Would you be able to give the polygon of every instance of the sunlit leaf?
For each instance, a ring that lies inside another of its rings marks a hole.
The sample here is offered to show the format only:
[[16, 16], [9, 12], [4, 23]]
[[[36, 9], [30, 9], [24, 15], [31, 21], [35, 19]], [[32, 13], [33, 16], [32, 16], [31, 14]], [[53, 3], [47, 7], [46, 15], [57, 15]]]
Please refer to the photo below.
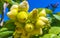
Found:
[[60, 20], [60, 16], [58, 15], [54, 15], [56, 14], [52, 15], [58, 20]]
[[13, 33], [13, 31], [5, 31], [0, 33], [0, 37], [4, 37], [10, 35], [14, 34]]
[[51, 30], [50, 28], [49, 33], [58, 34], [60, 33], [60, 27], [51, 27]]
[[38, 8], [39, 12], [43, 9], [45, 9], [47, 14], [52, 14], [52, 10], [45, 8]]
[[9, 36], [11, 37], [7, 37], [9, 38], [13, 38], [13, 36]]
[[55, 13], [60, 16], [60, 12]]
[[0, 32], [7, 31], [9, 29], [7, 28], [2, 28], [1, 27]]
[[41, 38], [57, 38], [57, 35], [55, 34], [46, 34]]
[[52, 14], [52, 10], [46, 8], [46, 13], [48, 14]]

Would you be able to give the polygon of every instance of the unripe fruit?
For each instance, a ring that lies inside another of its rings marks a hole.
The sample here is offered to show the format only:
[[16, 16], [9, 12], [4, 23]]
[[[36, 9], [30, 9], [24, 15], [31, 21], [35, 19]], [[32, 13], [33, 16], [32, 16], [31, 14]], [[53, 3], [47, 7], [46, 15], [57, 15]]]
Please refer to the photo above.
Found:
[[45, 24], [42, 20], [37, 20], [36, 24], [36, 28], [43, 28]]
[[14, 10], [12, 10], [9, 12], [7, 14], [8, 17], [13, 20], [16, 20], [16, 15], [17, 17], [18, 12], [15, 8]]
[[15, 9], [18, 10], [18, 5], [14, 5], [9, 9], [11, 10]]
[[36, 8], [32, 10], [29, 15], [30, 18], [37, 18], [38, 12], [38, 8], [37, 10]]
[[32, 32], [34, 29], [34, 28], [33, 24], [26, 24], [25, 26], [25, 30], [28, 32]]
[[27, 1], [22, 1], [24, 2], [20, 3], [19, 8], [20, 11], [28, 11], [29, 7], [29, 5]]
[[27, 21], [26, 20], [28, 19], [28, 14], [26, 12], [22, 11], [17, 15], [17, 17], [18, 21], [23, 23]]
[[42, 28], [38, 28], [40, 29], [35, 29], [32, 33], [31, 31], [31, 35], [42, 35], [43, 33]]
[[38, 19], [44, 21], [42, 22], [48, 23], [48, 21], [49, 23], [48, 18], [41, 16], [43, 17], [39, 17]]
[[41, 30], [37, 29], [35, 30], [30, 34], [33, 35], [39, 35], [40, 31]]
[[38, 8], [37, 10], [36, 8], [32, 10], [29, 15], [29, 19], [30, 19], [32, 23], [35, 23], [38, 16]]
[[15, 23], [16, 27], [21, 28], [25, 27], [23, 26], [25, 25], [19, 22], [15, 22], [14, 25]]
[[[46, 9], [43, 8], [42, 11], [38, 9], [37, 9], [36, 8], [32, 10], [30, 13], [28, 13], [29, 5], [27, 1], [24, 1], [20, 3], [20, 5], [18, 3], [16, 3], [13, 1], [10, 0], [12, 3], [14, 3], [14, 5], [12, 5], [11, 9], [10, 9], [10, 12], [7, 13], [8, 17], [12, 20], [13, 20], [15, 25], [16, 25], [15, 31], [13, 35], [14, 36], [14, 38], [32, 38], [31, 36], [35, 36], [36, 35], [36, 36], [42, 35], [42, 34], [44, 35], [45, 34], [45, 32], [48, 32], [50, 28], [50, 23], [49, 23], [49, 20], [46, 18]], [[44, 32], [44, 31], [46, 31]], [[44, 33], [44, 34], [43, 34]]]
[[46, 12], [44, 8], [41, 12], [40, 10], [39, 16], [46, 16]]
[[44, 34], [43, 33], [43, 31], [41, 27], [40, 29], [40, 35]]

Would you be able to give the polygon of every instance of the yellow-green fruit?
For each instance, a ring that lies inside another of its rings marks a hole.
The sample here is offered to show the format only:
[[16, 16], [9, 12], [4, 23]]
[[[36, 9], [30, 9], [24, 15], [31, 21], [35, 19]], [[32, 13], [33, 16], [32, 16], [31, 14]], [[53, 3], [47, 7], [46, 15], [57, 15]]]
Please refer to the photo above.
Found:
[[34, 28], [33, 24], [26, 24], [25, 26], [25, 30], [28, 32], [32, 32], [34, 29]]
[[37, 18], [43, 21], [43, 22], [48, 23], [48, 21], [49, 23], [48, 18], [42, 16], [42, 17]]
[[31, 34], [26, 32], [25, 35], [22, 34], [21, 38], [30, 38], [31, 35], [29, 35]]
[[19, 8], [20, 11], [28, 11], [29, 7], [29, 5], [27, 1], [22, 1], [24, 2], [20, 3]]
[[29, 34], [33, 35], [42, 35], [43, 33], [42, 28], [37, 29], [33, 30], [34, 31]]
[[11, 5], [13, 6], [9, 9], [11, 10], [15, 9], [18, 10], [18, 5]]
[[8, 17], [13, 20], [16, 20], [16, 17], [18, 13], [19, 12], [15, 9], [14, 9], [9, 12], [7, 14]]
[[29, 14], [29, 19], [33, 22], [31, 23], [35, 23], [35, 22], [38, 16], [38, 8], [37, 10], [36, 8], [32, 10]]
[[15, 22], [16, 27], [22, 28], [23, 25], [21, 23], [17, 22]]
[[41, 20], [37, 20], [36, 24], [36, 28], [44, 28], [45, 23]]
[[13, 34], [14, 38], [20, 38], [22, 34], [23, 33], [19, 32], [15, 31]]
[[28, 20], [28, 14], [24, 11], [23, 11], [19, 12], [19, 14], [17, 16], [18, 21], [22, 23], [26, 22], [27, 18]]
[[38, 8], [37, 10], [36, 8], [32, 10], [29, 15], [29, 18], [37, 18], [38, 12]]
[[16, 31], [13, 33], [14, 38], [16, 38], [20, 37]]
[[40, 31], [39, 29], [36, 29], [32, 31], [31, 34], [32, 35], [39, 35]]
[[20, 25], [20, 23], [18, 22], [13, 23], [17, 26], [18, 25]]
[[41, 27], [40, 29], [40, 35], [44, 34], [43, 33], [43, 31]]
[[46, 12], [44, 8], [41, 12], [40, 10], [39, 16], [46, 16]]

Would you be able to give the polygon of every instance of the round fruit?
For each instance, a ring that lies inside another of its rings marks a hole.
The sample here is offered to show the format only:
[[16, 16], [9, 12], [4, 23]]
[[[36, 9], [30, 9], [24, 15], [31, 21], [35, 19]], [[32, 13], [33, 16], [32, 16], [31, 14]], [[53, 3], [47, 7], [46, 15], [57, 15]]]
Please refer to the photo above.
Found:
[[29, 15], [29, 18], [33, 18], [33, 19], [37, 18], [38, 12], [38, 8], [37, 10], [36, 8], [32, 10]]
[[31, 31], [31, 35], [39, 35], [40, 34], [40, 30], [39, 29], [35, 29], [32, 33]]
[[29, 7], [29, 5], [27, 1], [22, 1], [24, 2], [20, 3], [19, 8], [20, 11], [28, 11]]
[[48, 18], [42, 16], [42, 17], [37, 18], [41, 20], [44, 21], [42, 22], [48, 23]]
[[9, 12], [7, 14], [8, 17], [13, 20], [16, 20], [16, 17], [18, 13], [18, 11], [14, 9], [15, 10], [12, 10]]
[[40, 29], [36, 29], [31, 32], [31, 35], [42, 35], [43, 33], [42, 28], [38, 28]]
[[18, 5], [14, 5], [9, 9], [11, 10], [15, 9], [18, 10]]
[[35, 23], [38, 16], [38, 9], [34, 8], [36, 9], [34, 9], [29, 13], [29, 17], [28, 17], [32, 23]]
[[24, 11], [21, 11], [17, 16], [18, 21], [23, 23], [26, 22], [27, 18], [28, 18], [28, 14]]
[[42, 20], [37, 20], [36, 25], [37, 29], [38, 28], [42, 27], [43, 28], [45, 24]]
[[26, 24], [25, 29], [27, 32], [31, 32], [35, 29], [34, 28], [33, 24]]
[[46, 16], [46, 12], [44, 8], [39, 14], [39, 16]]

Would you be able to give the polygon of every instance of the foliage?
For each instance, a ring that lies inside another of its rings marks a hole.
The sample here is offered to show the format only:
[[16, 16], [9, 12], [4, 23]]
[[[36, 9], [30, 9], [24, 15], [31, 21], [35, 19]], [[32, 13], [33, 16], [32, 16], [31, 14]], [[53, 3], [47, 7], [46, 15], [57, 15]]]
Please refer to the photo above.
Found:
[[13, 32], [14, 31], [2, 31], [4, 32], [0, 32], [0, 38], [6, 37], [6, 38], [10, 36], [12, 36]]
[[[43, 28], [43, 35], [32, 35], [31, 38], [60, 38], [60, 12], [59, 12], [55, 14], [51, 14], [54, 12], [51, 10], [46, 8], [38, 8], [38, 13], [42, 11], [44, 9], [46, 10], [46, 14], [50, 16], [45, 17], [48, 18], [50, 23], [51, 23], [51, 26], [47, 28]], [[15, 25], [13, 20], [9, 20], [5, 22], [3, 27], [0, 27], [0, 38], [13, 38], [13, 34], [16, 28], [16, 25]], [[18, 0], [14, 0], [12, 1], [8, 1], [10, 5], [8, 6], [9, 10], [11, 6], [15, 3], [16, 5], [16, 3], [20, 3], [21, 1], [20, 0], [16, 1]], [[2, 12], [2, 8], [4, 1], [0, 0], [1, 4], [0, 2], [0, 9], [1, 7], [0, 12]], [[29, 22], [28, 23], [30, 22], [28, 18], [28, 21], [25, 23]], [[31, 18], [30, 20], [32, 20]], [[32, 23], [34, 23], [33, 21]], [[22, 17], [21, 16], [21, 18], [22, 18]], [[23, 23], [23, 25], [24, 25], [24, 24]]]
[[49, 33], [58, 34], [60, 33], [60, 27], [53, 26], [55, 27], [51, 27], [51, 30], [50, 28]]
[[39, 12], [43, 9], [45, 9], [47, 14], [52, 14], [52, 10], [45, 8], [38, 8]]
[[4, 27], [9, 29], [8, 30], [14, 31], [15, 29], [15, 25], [13, 21], [11, 20], [7, 20], [9, 21], [6, 21], [3, 27], [4, 29]]

